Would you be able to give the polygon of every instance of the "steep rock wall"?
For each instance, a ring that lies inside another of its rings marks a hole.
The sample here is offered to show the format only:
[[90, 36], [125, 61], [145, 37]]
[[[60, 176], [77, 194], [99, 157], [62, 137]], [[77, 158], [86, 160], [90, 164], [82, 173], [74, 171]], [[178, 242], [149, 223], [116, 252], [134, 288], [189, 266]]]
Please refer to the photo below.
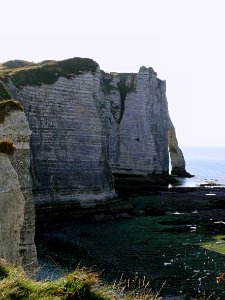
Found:
[[[16, 148], [13, 155], [10, 155], [10, 161], [5, 153], [1, 155], [1, 174], [0, 185], [1, 205], [3, 205], [4, 209], [0, 211], [4, 212], [5, 208], [6, 214], [1, 217], [1, 224], [8, 225], [8, 229], [3, 229], [2, 233], [6, 238], [8, 242], [12, 241], [12, 259], [10, 253], [4, 255], [9, 261], [19, 261], [27, 271], [32, 271], [36, 266], [36, 250], [34, 242], [35, 228], [35, 217], [34, 204], [32, 198], [32, 182], [30, 174], [30, 138], [31, 132], [24, 112], [20, 110], [14, 110], [8, 112], [4, 119], [4, 122], [0, 122], [0, 139], [5, 140], [6, 139], [12, 141]], [[4, 194], [6, 188], [7, 194]], [[8, 235], [7, 230], [11, 232]], [[11, 217], [11, 221], [7, 220]]]
[[98, 64], [89, 59], [75, 58], [59, 62], [49, 62], [17, 69], [6, 70], [2, 78], [9, 94], [22, 103], [32, 131], [31, 146], [32, 151], [31, 162], [31, 170], [34, 183], [33, 188], [35, 202], [37, 206], [46, 206], [45, 211], [54, 209], [59, 212], [60, 206], [69, 209], [71, 205], [92, 206], [114, 200], [116, 196], [114, 190], [112, 172], [116, 174], [137, 175], [168, 174], [169, 170], [168, 135], [173, 146], [169, 146], [177, 151], [179, 159], [172, 156], [173, 173], [179, 175], [173, 170], [181, 170], [185, 163], [180, 149], [174, 141], [175, 132], [171, 131], [171, 127], [166, 96], [166, 82], [159, 79], [152, 68], [141, 67], [138, 73], [112, 73], [108, 74], [99, 70]]
[[103, 89], [103, 95], [100, 95], [100, 106], [102, 111], [103, 121], [105, 123], [109, 161], [114, 173], [138, 175], [144, 175], [168, 173], [169, 166], [168, 145], [168, 138], [169, 116], [166, 95], [166, 83], [157, 78], [157, 75], [152, 68], [141, 67], [138, 74], [110, 74], [102, 73]]
[[86, 72], [82, 74], [69, 77], [71, 78], [60, 77], [52, 84], [43, 84], [40, 86], [34, 86], [26, 85], [18, 90], [12, 82], [7, 86], [10, 92], [23, 106], [29, 122], [32, 133], [31, 145], [32, 151], [32, 174], [34, 182], [34, 198], [37, 205], [48, 204], [70, 204], [79, 203], [83, 206], [88, 206], [107, 201], [117, 197], [114, 191], [112, 174], [106, 156], [106, 144], [104, 132], [98, 110], [96, 96], [100, 86], [100, 71], [98, 67], [95, 72]]
[[16, 262], [22, 265], [22, 259], [20, 254], [20, 250], [21, 232], [24, 220], [25, 199], [21, 191], [19, 182], [17, 174], [11, 164], [7, 154], [0, 153], [0, 170], [1, 174], [0, 179], [0, 258], [3, 258], [10, 262]]

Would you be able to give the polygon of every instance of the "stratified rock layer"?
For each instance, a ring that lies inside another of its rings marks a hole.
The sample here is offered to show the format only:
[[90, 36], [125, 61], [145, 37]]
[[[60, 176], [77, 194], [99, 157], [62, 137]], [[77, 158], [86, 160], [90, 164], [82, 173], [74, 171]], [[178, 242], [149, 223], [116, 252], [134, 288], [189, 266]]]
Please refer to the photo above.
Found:
[[106, 150], [105, 137], [98, 109], [96, 97], [100, 84], [100, 71], [97, 67], [96, 73], [90, 72], [68, 78], [60, 77], [56, 82], [50, 85], [44, 84], [40, 86], [25, 86], [19, 90], [11, 83], [10, 91], [16, 99], [21, 102], [27, 115], [32, 133], [31, 145], [32, 151], [32, 173], [34, 184], [33, 188], [35, 201], [38, 205], [50, 203], [57, 205], [61, 203], [73, 204], [78, 203], [84, 206], [96, 205], [96, 201], [100, 203], [108, 200], [112, 200], [116, 195], [114, 191], [112, 174], [106, 156]]
[[34, 205], [32, 199], [32, 182], [30, 174], [30, 144], [29, 146], [31, 132], [24, 112], [15, 110], [8, 113], [3, 123], [0, 123], [0, 139], [2, 140], [7, 139], [12, 141], [16, 148], [14, 155], [10, 155], [10, 161], [6, 154], [1, 154], [1, 158], [0, 195], [0, 204], [2, 208], [0, 210], [2, 214], [1, 221], [2, 232], [1, 233], [5, 246], [0, 249], [6, 249], [0, 255], [10, 261], [16, 261], [22, 264], [27, 271], [33, 270], [36, 265], [36, 249], [34, 244], [35, 224], [35, 216]]
[[59, 211], [60, 206], [67, 210], [72, 206], [92, 206], [114, 200], [116, 196], [114, 190], [112, 173], [122, 175], [138, 175], [147, 176], [165, 174], [169, 172], [168, 134], [173, 136], [171, 145], [177, 151], [179, 158], [172, 158], [173, 171], [185, 165], [181, 150], [175, 142], [175, 131], [171, 131], [171, 127], [166, 96], [166, 82], [159, 79], [152, 68], [141, 67], [138, 73], [112, 73], [108, 74], [99, 70], [98, 64], [89, 59], [76, 58], [58, 62], [51, 62], [25, 68], [6, 70], [3, 79], [9, 93], [23, 105], [27, 117], [32, 131], [31, 146], [32, 151], [31, 162], [31, 168], [34, 184], [33, 189], [36, 206], [46, 206], [46, 210]]
[[108, 84], [109, 90], [104, 92], [103, 100], [100, 103], [104, 118], [107, 140], [109, 160], [111, 166], [114, 173], [138, 175], [146, 175], [168, 173], [169, 164], [168, 147], [168, 122], [169, 116], [166, 95], [166, 83], [157, 78], [157, 74], [150, 68], [141, 67], [138, 74], [117, 74], [107, 75], [103, 73], [103, 83]]

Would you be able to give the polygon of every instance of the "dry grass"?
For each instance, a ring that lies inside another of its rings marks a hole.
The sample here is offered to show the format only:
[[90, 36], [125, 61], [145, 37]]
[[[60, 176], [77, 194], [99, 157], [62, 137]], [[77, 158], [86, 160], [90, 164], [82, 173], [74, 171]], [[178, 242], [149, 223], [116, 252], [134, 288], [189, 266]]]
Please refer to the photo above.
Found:
[[[99, 300], [128, 299], [139, 300], [160, 300], [159, 294], [155, 294], [149, 289], [148, 284], [145, 280], [139, 281], [139, 286], [136, 286], [137, 282], [127, 280], [127, 281], [122, 280], [122, 279], [111, 287], [106, 287], [99, 283], [98, 274], [90, 272], [86, 269], [80, 268], [69, 274], [65, 274], [64, 277], [54, 281], [36, 281], [27, 277], [21, 268], [6, 264], [4, 261], [0, 261], [0, 300], [6, 300], [10, 299], [19, 300], [25, 300], [29, 299], [36, 300], [59, 300], [61, 299], [70, 300], [74, 299]], [[133, 285], [136, 285], [135, 289], [131, 291]]]

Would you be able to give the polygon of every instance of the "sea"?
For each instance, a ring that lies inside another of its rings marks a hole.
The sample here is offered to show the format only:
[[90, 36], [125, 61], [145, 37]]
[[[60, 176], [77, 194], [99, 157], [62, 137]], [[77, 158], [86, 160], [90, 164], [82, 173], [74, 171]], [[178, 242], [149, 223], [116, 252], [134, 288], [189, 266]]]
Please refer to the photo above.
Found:
[[180, 186], [187, 187], [193, 187], [198, 186], [203, 183], [215, 183], [218, 185], [225, 185], [225, 147], [181, 147], [185, 159], [186, 165], [186, 170], [195, 177], [183, 179], [178, 179]]

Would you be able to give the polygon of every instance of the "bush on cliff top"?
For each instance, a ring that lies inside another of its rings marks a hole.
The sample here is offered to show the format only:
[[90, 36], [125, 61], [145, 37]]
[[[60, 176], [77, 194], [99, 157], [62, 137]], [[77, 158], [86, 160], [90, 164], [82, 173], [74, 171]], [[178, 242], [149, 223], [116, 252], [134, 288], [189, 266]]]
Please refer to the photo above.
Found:
[[12, 111], [18, 110], [19, 111], [23, 111], [23, 108], [19, 102], [12, 100], [6, 100], [4, 101], [0, 101], [0, 123], [3, 123], [5, 121], [5, 117]]
[[39, 86], [42, 84], [52, 84], [56, 82], [59, 77], [71, 78], [75, 75], [79, 75], [83, 73], [89, 71], [93, 73], [96, 72], [98, 65], [96, 62], [91, 59], [87, 58], [74, 58], [61, 61], [49, 61], [34, 65], [20, 68], [12, 69], [1, 70], [0, 78], [4, 81], [11, 79], [17, 88], [21, 88], [27, 85], [35, 86]]

